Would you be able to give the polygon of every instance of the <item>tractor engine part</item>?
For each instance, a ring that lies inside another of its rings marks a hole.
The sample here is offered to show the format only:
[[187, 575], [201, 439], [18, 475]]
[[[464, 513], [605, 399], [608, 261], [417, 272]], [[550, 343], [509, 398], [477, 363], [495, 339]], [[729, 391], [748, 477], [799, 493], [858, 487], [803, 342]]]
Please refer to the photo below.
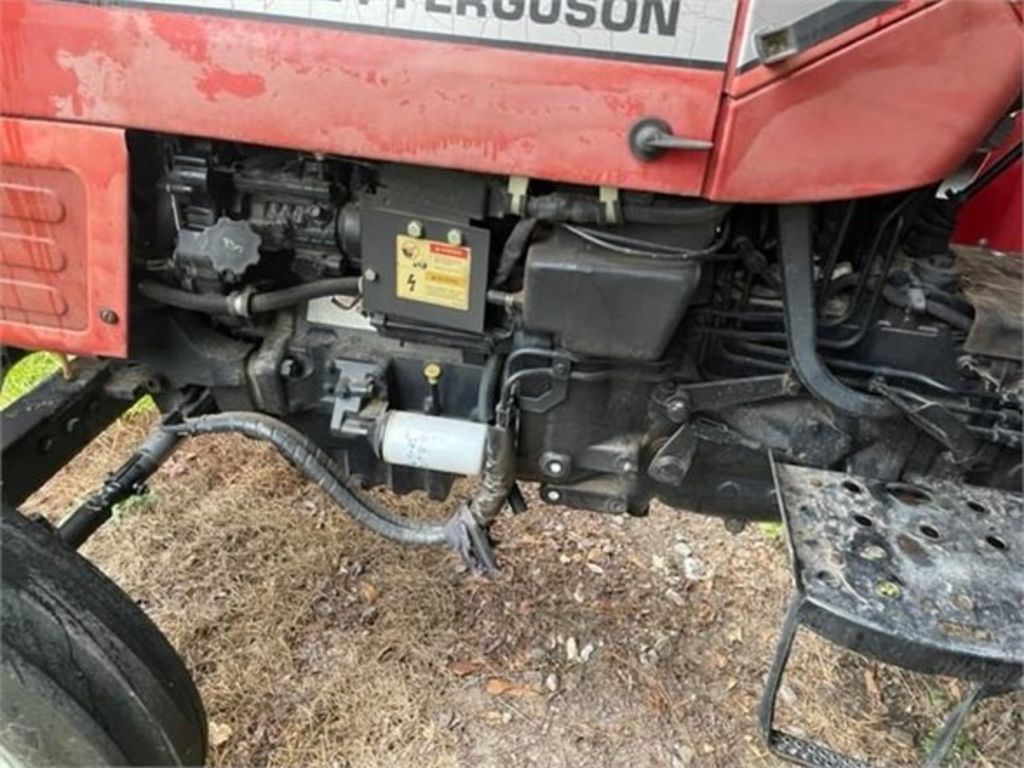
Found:
[[483, 468], [488, 429], [487, 425], [464, 420], [449, 419], [429, 415], [405, 412], [387, 412], [379, 424], [379, 455], [385, 461], [392, 464], [460, 475], [477, 475]]
[[[60, 536], [77, 545], [188, 436], [234, 433], [271, 444], [354, 520], [398, 543], [448, 546], [479, 572], [498, 567], [489, 529], [504, 508], [524, 511], [520, 483], [536, 483], [541, 504], [643, 517], [654, 503], [724, 518], [732, 531], [752, 520], [785, 520], [798, 588], [762, 713], [765, 737], [776, 753], [808, 765], [849, 765], [845, 756], [776, 731], [771, 706], [793, 632], [804, 621], [833, 641], [927, 672], [948, 667], [979, 685], [938, 742], [943, 752], [974, 700], [1007, 687], [1022, 661], [999, 611], [925, 602], [951, 583], [991, 609], [985, 587], [1020, 596], [1006, 576], [1020, 560], [1020, 538], [1000, 532], [1020, 518], [1024, 435], [1023, 259], [986, 247], [989, 231], [1006, 250], [1024, 249], [1012, 188], [1021, 164], [1022, 11], [1018, 2], [772, 2], [768, 0], [509, 2], [246, 3], [213, 12], [202, 0], [0, 0], [0, 112], [0, 337], [5, 365], [38, 348], [75, 356], [64, 372], [3, 411], [4, 502], [17, 507], [141, 394], [151, 394], [166, 417], [158, 430], [69, 521]], [[443, 520], [421, 520], [388, 510], [377, 488], [451, 502]], [[989, 634], [983, 643], [961, 641], [956, 626]], [[974, 505], [994, 507], [990, 518], [969, 517]], [[926, 567], [898, 547], [929, 553]], [[963, 579], [964, 562], [987, 576]]]

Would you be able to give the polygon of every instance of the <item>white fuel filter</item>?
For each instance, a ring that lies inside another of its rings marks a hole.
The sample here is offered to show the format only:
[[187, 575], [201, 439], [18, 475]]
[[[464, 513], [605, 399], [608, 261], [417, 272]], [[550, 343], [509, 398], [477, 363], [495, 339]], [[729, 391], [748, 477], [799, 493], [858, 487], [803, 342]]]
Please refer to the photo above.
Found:
[[380, 432], [380, 454], [385, 461], [394, 464], [462, 475], [478, 475], [483, 466], [488, 425], [464, 420], [400, 411], [391, 411], [385, 415]]

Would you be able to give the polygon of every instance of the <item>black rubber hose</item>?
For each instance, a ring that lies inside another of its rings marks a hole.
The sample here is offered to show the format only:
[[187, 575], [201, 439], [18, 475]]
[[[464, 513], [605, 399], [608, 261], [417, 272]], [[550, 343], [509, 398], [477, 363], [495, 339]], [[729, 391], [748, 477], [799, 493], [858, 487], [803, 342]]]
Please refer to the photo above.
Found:
[[334, 460], [296, 429], [275, 418], [263, 414], [247, 412], [226, 412], [197, 417], [166, 428], [179, 434], [191, 436], [206, 434], [237, 433], [253, 439], [269, 442], [306, 477], [314, 482], [330, 496], [354, 520], [388, 539], [405, 544], [422, 545], [434, 545], [451, 543], [447, 528], [448, 521], [435, 523], [407, 519], [378, 508], [364, 498], [349, 483]]
[[[528, 199], [526, 205], [526, 217], [546, 221], [582, 224], [610, 224], [606, 204], [591, 197], [553, 193]], [[665, 225], [692, 225], [718, 220], [728, 208], [722, 205], [696, 201], [688, 204], [641, 204], [625, 202], [620, 206], [622, 223]]]
[[357, 295], [359, 291], [360, 279], [356, 277], [343, 277], [303, 283], [289, 288], [263, 293], [256, 293], [251, 297], [250, 310], [253, 314], [276, 311], [313, 299], [337, 295]]
[[[933, 299], [925, 299], [924, 312], [949, 325], [960, 330], [969, 331], [973, 323], [972, 318], [965, 314], [953, 308]], [[905, 309], [913, 309], [910, 298], [901, 290], [893, 286], [885, 286], [883, 293], [884, 298], [892, 305]]]
[[503, 356], [494, 353], [487, 361], [482, 373], [478, 389], [476, 406], [473, 415], [474, 420], [483, 423], [488, 423], [494, 410], [495, 394], [504, 361]]
[[505, 243], [496, 273], [491, 285], [495, 288], [499, 288], [505, 284], [511, 276], [515, 268], [525, 254], [527, 246], [537, 224], [537, 220], [532, 218], [523, 218], [517, 222]]
[[144, 281], [137, 286], [140, 294], [159, 303], [182, 309], [210, 314], [231, 314], [228, 296], [216, 294], [199, 294], [179, 289], [156, 282]]
[[144, 281], [137, 286], [140, 294], [157, 302], [182, 309], [210, 314], [233, 314], [241, 316], [265, 313], [283, 309], [308, 300], [337, 295], [356, 295], [359, 290], [359, 277], [342, 277], [315, 281], [280, 290], [258, 293], [237, 292], [228, 296], [217, 294], [198, 294], [152, 281]]
[[726, 206], [705, 203], [689, 205], [641, 205], [625, 203], [622, 207], [622, 216], [625, 223], [660, 225], [687, 225], [703, 223], [719, 219], [726, 211]]

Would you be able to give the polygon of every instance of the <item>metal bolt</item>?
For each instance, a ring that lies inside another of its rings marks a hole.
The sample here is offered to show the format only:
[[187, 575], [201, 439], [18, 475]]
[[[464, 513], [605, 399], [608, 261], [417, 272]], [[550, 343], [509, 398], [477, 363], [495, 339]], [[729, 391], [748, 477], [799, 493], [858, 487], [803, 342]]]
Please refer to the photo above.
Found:
[[429, 385], [436, 385], [440, 380], [442, 373], [442, 369], [441, 365], [435, 362], [430, 362], [425, 365], [423, 369], [423, 374]]
[[540, 456], [539, 465], [542, 471], [546, 474], [553, 477], [561, 477], [567, 474], [571, 466], [571, 459], [567, 456], [563, 454], [555, 452], [546, 452]]
[[685, 395], [676, 395], [668, 400], [666, 404], [666, 412], [669, 418], [673, 421], [679, 423], [686, 421], [689, 416], [690, 410], [688, 401]]
[[459, 230], [454, 228], [447, 231], [447, 242], [452, 245], [459, 246], [463, 244], [463, 233]]
[[363, 277], [366, 282], [375, 282], [378, 278], [378, 273], [373, 268], [368, 268], [364, 270]]
[[422, 223], [417, 220], [412, 220], [407, 223], [406, 230], [407, 235], [414, 238], [419, 238], [423, 236], [424, 231]]
[[119, 320], [118, 314], [113, 310], [108, 308], [100, 309], [99, 316], [102, 322], [110, 325], [117, 324]]
[[747, 521], [741, 518], [733, 517], [728, 517], [723, 520], [724, 527], [728, 533], [736, 535], [742, 532], [747, 527]]
[[628, 510], [627, 505], [624, 501], [616, 499], [608, 501], [606, 508], [610, 513], [618, 515], [625, 514]]
[[617, 467], [620, 473], [628, 474], [636, 471], [636, 466], [635, 462], [628, 458], [622, 458], [617, 461]]
[[650, 469], [651, 476], [658, 482], [674, 485], [678, 485], [685, 477], [687, 468], [684, 464], [674, 457], [670, 456], [664, 456], [655, 461]]
[[901, 589], [899, 585], [892, 581], [888, 580], [882, 580], [876, 583], [876, 593], [880, 596], [887, 599], [898, 599], [901, 595]]
[[556, 503], [560, 501], [562, 497], [561, 493], [555, 489], [547, 489], [544, 494], [545, 500], [551, 503]]

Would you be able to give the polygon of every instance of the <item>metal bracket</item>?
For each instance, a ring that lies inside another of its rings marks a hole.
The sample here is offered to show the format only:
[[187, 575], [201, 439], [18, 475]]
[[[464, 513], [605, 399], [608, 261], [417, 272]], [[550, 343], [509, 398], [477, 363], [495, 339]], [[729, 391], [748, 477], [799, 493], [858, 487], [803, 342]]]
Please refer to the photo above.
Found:
[[58, 372], [3, 410], [0, 431], [3, 467], [2, 492], [6, 503], [17, 506], [46, 482], [139, 398], [151, 391], [156, 384], [146, 370], [136, 366], [119, 366], [112, 362], [79, 357], [70, 363], [71, 379]]
[[507, 190], [509, 197], [509, 213], [520, 216], [525, 215], [527, 198], [530, 180], [529, 177], [521, 176], [509, 176]]
[[525, 412], [538, 414], [545, 413], [564, 401], [567, 395], [569, 380], [570, 380], [572, 363], [570, 357], [554, 353], [552, 357], [550, 382], [548, 389], [537, 395], [518, 394], [516, 401], [520, 410]]
[[980, 441], [967, 427], [962, 421], [942, 405], [916, 393], [891, 387], [881, 381], [875, 381], [870, 384], [871, 389], [887, 398], [901, 410], [911, 422], [949, 449], [955, 462], [959, 464], [967, 464], [976, 454], [980, 446]]
[[[371, 432], [374, 418], [365, 418], [363, 412], [368, 403], [377, 396], [382, 394], [379, 384], [383, 374], [381, 366], [375, 363], [347, 360], [339, 360], [334, 363], [338, 374], [335, 387], [330, 424], [330, 430], [332, 434], [344, 437], [367, 437]], [[381, 403], [380, 411], [386, 404], [386, 398], [379, 398]]]
[[605, 216], [607, 224], [621, 224], [622, 222], [620, 197], [618, 188], [606, 186], [599, 187], [599, 201], [605, 208]]
[[655, 402], [670, 420], [679, 423], [688, 420], [693, 413], [714, 410], [795, 395], [800, 391], [800, 384], [792, 374], [786, 373], [678, 385], [669, 391], [655, 394]]
[[683, 425], [665, 442], [652, 459], [648, 468], [648, 475], [657, 482], [679, 486], [688, 474], [700, 441], [722, 445], [732, 445], [756, 451], [762, 448], [760, 444], [748, 439], [727, 425], [703, 418], [697, 421]]

